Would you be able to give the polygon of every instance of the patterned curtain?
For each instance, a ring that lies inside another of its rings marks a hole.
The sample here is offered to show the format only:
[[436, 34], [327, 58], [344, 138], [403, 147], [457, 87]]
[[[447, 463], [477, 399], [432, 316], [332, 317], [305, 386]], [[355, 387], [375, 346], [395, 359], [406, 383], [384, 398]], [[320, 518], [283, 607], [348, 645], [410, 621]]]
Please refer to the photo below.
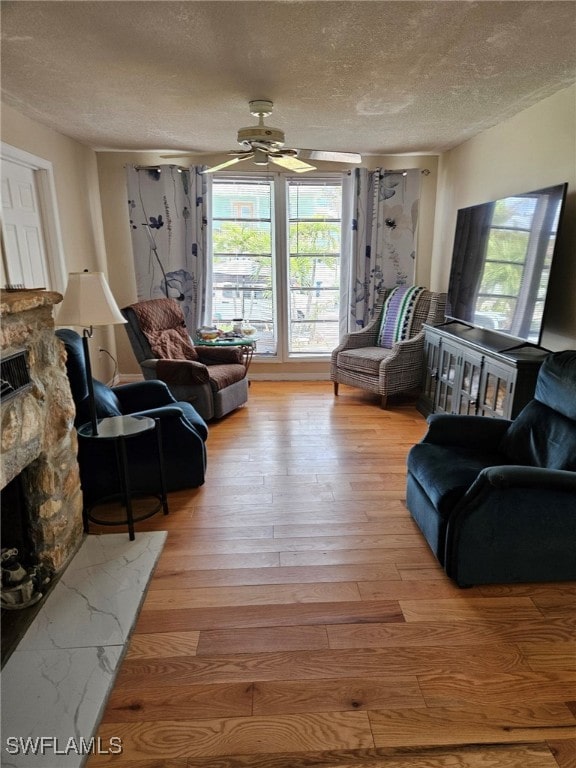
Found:
[[400, 285], [413, 285], [414, 281], [418, 212], [420, 193], [421, 173], [418, 169], [395, 172], [378, 169], [374, 171], [358, 168], [343, 189], [353, 200], [347, 204], [352, 207], [351, 263], [349, 271], [350, 285], [347, 318], [347, 331], [353, 331], [363, 327], [373, 318], [374, 308], [380, 291]]
[[190, 335], [203, 323], [206, 312], [207, 258], [207, 227], [208, 183], [202, 167], [193, 167], [187, 170], [170, 165], [150, 169], [127, 167], [128, 201], [138, 301], [165, 296], [177, 299], [181, 304]]

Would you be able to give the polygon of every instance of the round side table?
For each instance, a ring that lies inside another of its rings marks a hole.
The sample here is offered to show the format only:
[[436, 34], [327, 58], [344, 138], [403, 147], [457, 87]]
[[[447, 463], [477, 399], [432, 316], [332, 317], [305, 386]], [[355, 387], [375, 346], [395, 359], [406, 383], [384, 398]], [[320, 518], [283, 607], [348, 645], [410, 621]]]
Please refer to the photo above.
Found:
[[[134, 523], [151, 517], [162, 509], [165, 516], [169, 512], [167, 500], [162, 448], [161, 424], [159, 419], [136, 416], [115, 416], [98, 420], [98, 434], [94, 434], [90, 422], [78, 428], [78, 435], [80, 440], [111, 441], [114, 445], [120, 485], [119, 493], [96, 499], [90, 505], [84, 505], [83, 512], [84, 531], [88, 534], [90, 522], [102, 525], [127, 525], [130, 541], [135, 539]], [[156, 445], [159, 473], [159, 493], [134, 493], [131, 488], [126, 447], [126, 441], [152, 430], [156, 433]], [[126, 512], [126, 517], [118, 520], [105, 520], [97, 518], [91, 511], [97, 506], [115, 500], [121, 500]], [[136, 496], [152, 496], [158, 498], [158, 504], [145, 513], [134, 516], [132, 499]]]

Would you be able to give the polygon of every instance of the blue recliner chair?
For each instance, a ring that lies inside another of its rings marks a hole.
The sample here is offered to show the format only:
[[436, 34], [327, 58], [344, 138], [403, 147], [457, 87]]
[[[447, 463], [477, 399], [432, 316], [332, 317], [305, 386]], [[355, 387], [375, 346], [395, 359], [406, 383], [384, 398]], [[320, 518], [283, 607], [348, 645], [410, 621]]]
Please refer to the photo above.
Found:
[[[205, 441], [208, 435], [207, 424], [189, 403], [176, 401], [164, 383], [159, 381], [136, 382], [111, 388], [93, 379], [97, 418], [122, 415], [140, 415], [160, 419], [161, 424], [165, 478], [168, 491], [201, 486], [204, 482], [206, 463]], [[81, 481], [85, 504], [102, 497], [119, 493], [120, 487], [114, 446], [108, 441], [79, 440], [79, 462]], [[67, 373], [76, 410], [75, 425], [79, 426], [90, 421], [90, 415], [85, 363], [81, 337], [74, 330], [60, 329], [55, 333], [64, 343], [67, 355], [66, 363]], [[126, 442], [131, 487], [134, 493], [156, 492], [158, 480], [156, 438], [153, 432], [147, 432]]]
[[422, 441], [411, 449], [408, 456], [407, 506], [445, 572], [460, 586], [495, 583], [562, 581], [576, 579], [576, 350], [549, 354], [540, 370], [534, 398], [513, 421], [481, 417], [437, 414], [429, 417], [429, 429]]

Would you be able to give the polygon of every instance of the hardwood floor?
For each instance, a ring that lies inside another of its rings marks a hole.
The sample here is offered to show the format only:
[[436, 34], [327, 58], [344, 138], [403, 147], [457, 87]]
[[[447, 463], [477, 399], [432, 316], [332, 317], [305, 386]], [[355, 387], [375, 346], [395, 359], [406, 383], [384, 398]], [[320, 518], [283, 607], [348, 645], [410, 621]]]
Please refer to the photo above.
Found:
[[112, 736], [122, 738], [123, 754], [92, 756], [88, 768], [113, 764], [127, 768], [432, 768], [576, 768], [576, 583], [492, 586], [460, 590], [444, 576], [404, 505], [406, 451], [425, 433], [426, 424], [410, 400], [393, 400], [383, 412], [376, 398], [344, 386], [336, 399], [328, 382], [252, 382], [249, 405], [210, 427], [207, 480], [201, 489], [170, 494], [170, 514], [142, 522], [138, 528], [170, 531], [98, 732], [104, 745]]

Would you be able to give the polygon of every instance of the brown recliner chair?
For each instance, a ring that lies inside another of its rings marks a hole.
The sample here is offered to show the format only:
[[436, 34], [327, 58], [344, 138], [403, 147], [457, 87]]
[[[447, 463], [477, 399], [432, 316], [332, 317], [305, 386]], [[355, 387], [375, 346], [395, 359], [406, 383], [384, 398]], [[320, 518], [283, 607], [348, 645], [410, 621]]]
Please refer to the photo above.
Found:
[[381, 407], [385, 408], [389, 396], [418, 389], [422, 385], [424, 365], [424, 323], [435, 325], [443, 322], [446, 297], [445, 293], [434, 293], [425, 288], [400, 286], [380, 296], [376, 309], [374, 320], [361, 330], [347, 334], [333, 351], [331, 357], [330, 377], [334, 384], [334, 394], [338, 395], [338, 384], [342, 383], [377, 393], [381, 398]]
[[127, 321], [126, 330], [134, 352], [146, 380], [157, 379], [165, 382], [176, 399], [190, 402], [205, 420], [220, 418], [246, 403], [248, 399], [248, 383], [240, 349], [195, 346], [187, 331], [181, 307], [175, 299], [161, 298], [136, 303], [122, 309], [122, 313]]

